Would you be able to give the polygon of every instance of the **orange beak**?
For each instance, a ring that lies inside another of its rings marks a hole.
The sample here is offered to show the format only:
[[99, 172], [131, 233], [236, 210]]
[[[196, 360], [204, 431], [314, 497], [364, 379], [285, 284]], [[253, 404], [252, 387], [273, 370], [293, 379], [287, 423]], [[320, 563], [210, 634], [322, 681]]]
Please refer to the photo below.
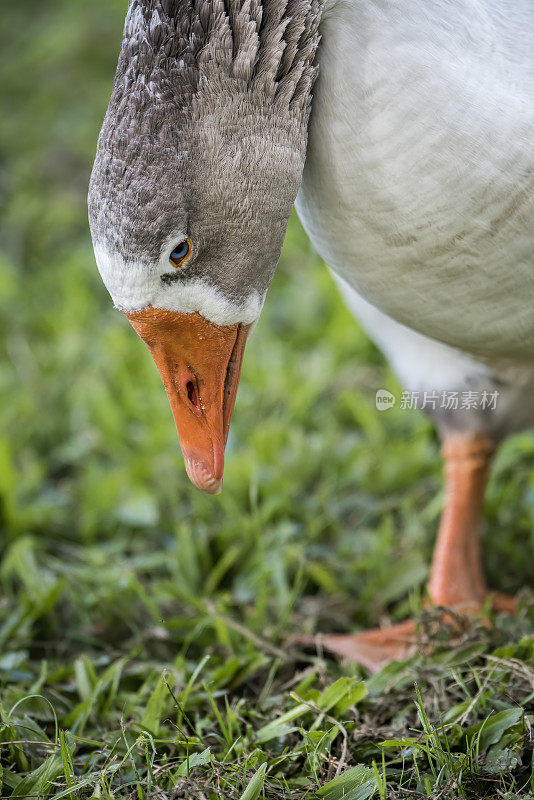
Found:
[[212, 495], [221, 492], [224, 461], [224, 452], [236, 396], [245, 344], [251, 326], [239, 324], [219, 326], [209, 322], [197, 313], [182, 313], [151, 307], [138, 312], [125, 312], [138, 335], [146, 342], [160, 373], [171, 407], [178, 433], [188, 476], [197, 487]]

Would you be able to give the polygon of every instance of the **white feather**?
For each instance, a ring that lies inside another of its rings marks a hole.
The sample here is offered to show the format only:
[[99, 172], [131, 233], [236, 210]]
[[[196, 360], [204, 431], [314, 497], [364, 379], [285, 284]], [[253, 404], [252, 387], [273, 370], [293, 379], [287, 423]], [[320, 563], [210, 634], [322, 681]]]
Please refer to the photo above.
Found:
[[[402, 381], [411, 389], [454, 389], [496, 381], [502, 383], [502, 401], [497, 414], [486, 423], [497, 428], [499, 435], [534, 423], [534, 315], [532, 301], [534, 293], [534, 4], [529, 0], [432, 0], [390, 0], [382, 2], [328, 0], [320, 28], [319, 79], [315, 89], [303, 183], [296, 203], [299, 215], [316, 248], [337, 275], [348, 304], [389, 359]], [[460, 421], [473, 428], [485, 422], [473, 417]]]
[[507, 3], [494, 0], [393, 0], [383, 3], [356, 0], [332, 3], [321, 24], [320, 69], [314, 99], [305, 172], [296, 207], [320, 255], [362, 295], [384, 312], [422, 333], [481, 357], [504, 357], [531, 361], [534, 344], [534, 315], [530, 300], [534, 293], [534, 4], [529, 0]]
[[[167, 261], [156, 266], [132, 260], [126, 260], [95, 242], [94, 247], [95, 256], [102, 279], [112, 298], [116, 308], [125, 311], [137, 311], [150, 306], [179, 312], [190, 313], [197, 312], [206, 319], [217, 325], [228, 325], [238, 323], [249, 324], [258, 320], [264, 300], [254, 289], [241, 303], [236, 303], [222, 294], [218, 289], [202, 279], [193, 279], [183, 283], [167, 284], [158, 279], [158, 274], [168, 273], [171, 269]], [[180, 240], [180, 236], [172, 238]]]

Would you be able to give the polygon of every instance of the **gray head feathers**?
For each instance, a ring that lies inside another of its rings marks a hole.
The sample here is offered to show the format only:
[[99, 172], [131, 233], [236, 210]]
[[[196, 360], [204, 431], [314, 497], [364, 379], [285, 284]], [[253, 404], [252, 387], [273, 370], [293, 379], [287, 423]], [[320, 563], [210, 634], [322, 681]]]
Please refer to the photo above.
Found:
[[[142, 293], [151, 281], [158, 283], [159, 303], [161, 284], [171, 287], [175, 306], [179, 284], [201, 279], [236, 301], [256, 291], [263, 297], [273, 274], [304, 163], [311, 92], [316, 72], [313, 62], [319, 38], [317, 30], [323, 0], [130, 0], [112, 97], [101, 133], [89, 193], [90, 224], [96, 249], [113, 252], [114, 274], [111, 278], [99, 263], [103, 277], [115, 299], [125, 285], [130, 304], [142, 302]], [[194, 254], [183, 271], [163, 270], [166, 250], [176, 235], [190, 236]]]

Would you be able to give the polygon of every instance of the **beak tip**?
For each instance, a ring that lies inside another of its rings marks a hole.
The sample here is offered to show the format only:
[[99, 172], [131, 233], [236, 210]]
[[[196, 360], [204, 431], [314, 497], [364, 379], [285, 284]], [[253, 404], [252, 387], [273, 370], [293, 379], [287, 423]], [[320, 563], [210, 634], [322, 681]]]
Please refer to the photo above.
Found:
[[222, 494], [222, 480], [219, 481], [215, 482], [208, 485], [203, 485], [195, 484], [197, 488], [205, 493], [214, 496]]
[[203, 464], [196, 460], [185, 457], [185, 465], [187, 474], [192, 483], [199, 489], [210, 495], [217, 495], [221, 493], [222, 489], [222, 477], [217, 477], [207, 470]]

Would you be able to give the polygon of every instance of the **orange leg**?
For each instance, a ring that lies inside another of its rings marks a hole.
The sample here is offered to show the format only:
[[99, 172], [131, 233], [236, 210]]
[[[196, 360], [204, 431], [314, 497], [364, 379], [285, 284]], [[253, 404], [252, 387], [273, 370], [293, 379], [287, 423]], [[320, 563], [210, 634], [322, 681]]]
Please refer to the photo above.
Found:
[[483, 501], [489, 468], [494, 448], [490, 441], [480, 436], [459, 436], [445, 440], [442, 450], [444, 460], [445, 482], [445, 504], [433, 557], [428, 588], [431, 601], [436, 605], [478, 610], [483, 602], [487, 592], [483, 572], [480, 547], [480, 527]]
[[[480, 435], [457, 435], [445, 439], [442, 449], [445, 467], [445, 504], [433, 557], [428, 588], [431, 601], [435, 606], [444, 606], [465, 614], [475, 614], [479, 612], [488, 593], [484, 579], [480, 547], [480, 527], [484, 494], [489, 468], [494, 447], [491, 441]], [[353, 635], [325, 635], [316, 638], [324, 648], [360, 663], [372, 671], [377, 671], [385, 664], [393, 660], [407, 657], [417, 650], [417, 636], [414, 622], [407, 621], [397, 625]], [[498, 610], [513, 612], [513, 600], [497, 596], [493, 604]]]

